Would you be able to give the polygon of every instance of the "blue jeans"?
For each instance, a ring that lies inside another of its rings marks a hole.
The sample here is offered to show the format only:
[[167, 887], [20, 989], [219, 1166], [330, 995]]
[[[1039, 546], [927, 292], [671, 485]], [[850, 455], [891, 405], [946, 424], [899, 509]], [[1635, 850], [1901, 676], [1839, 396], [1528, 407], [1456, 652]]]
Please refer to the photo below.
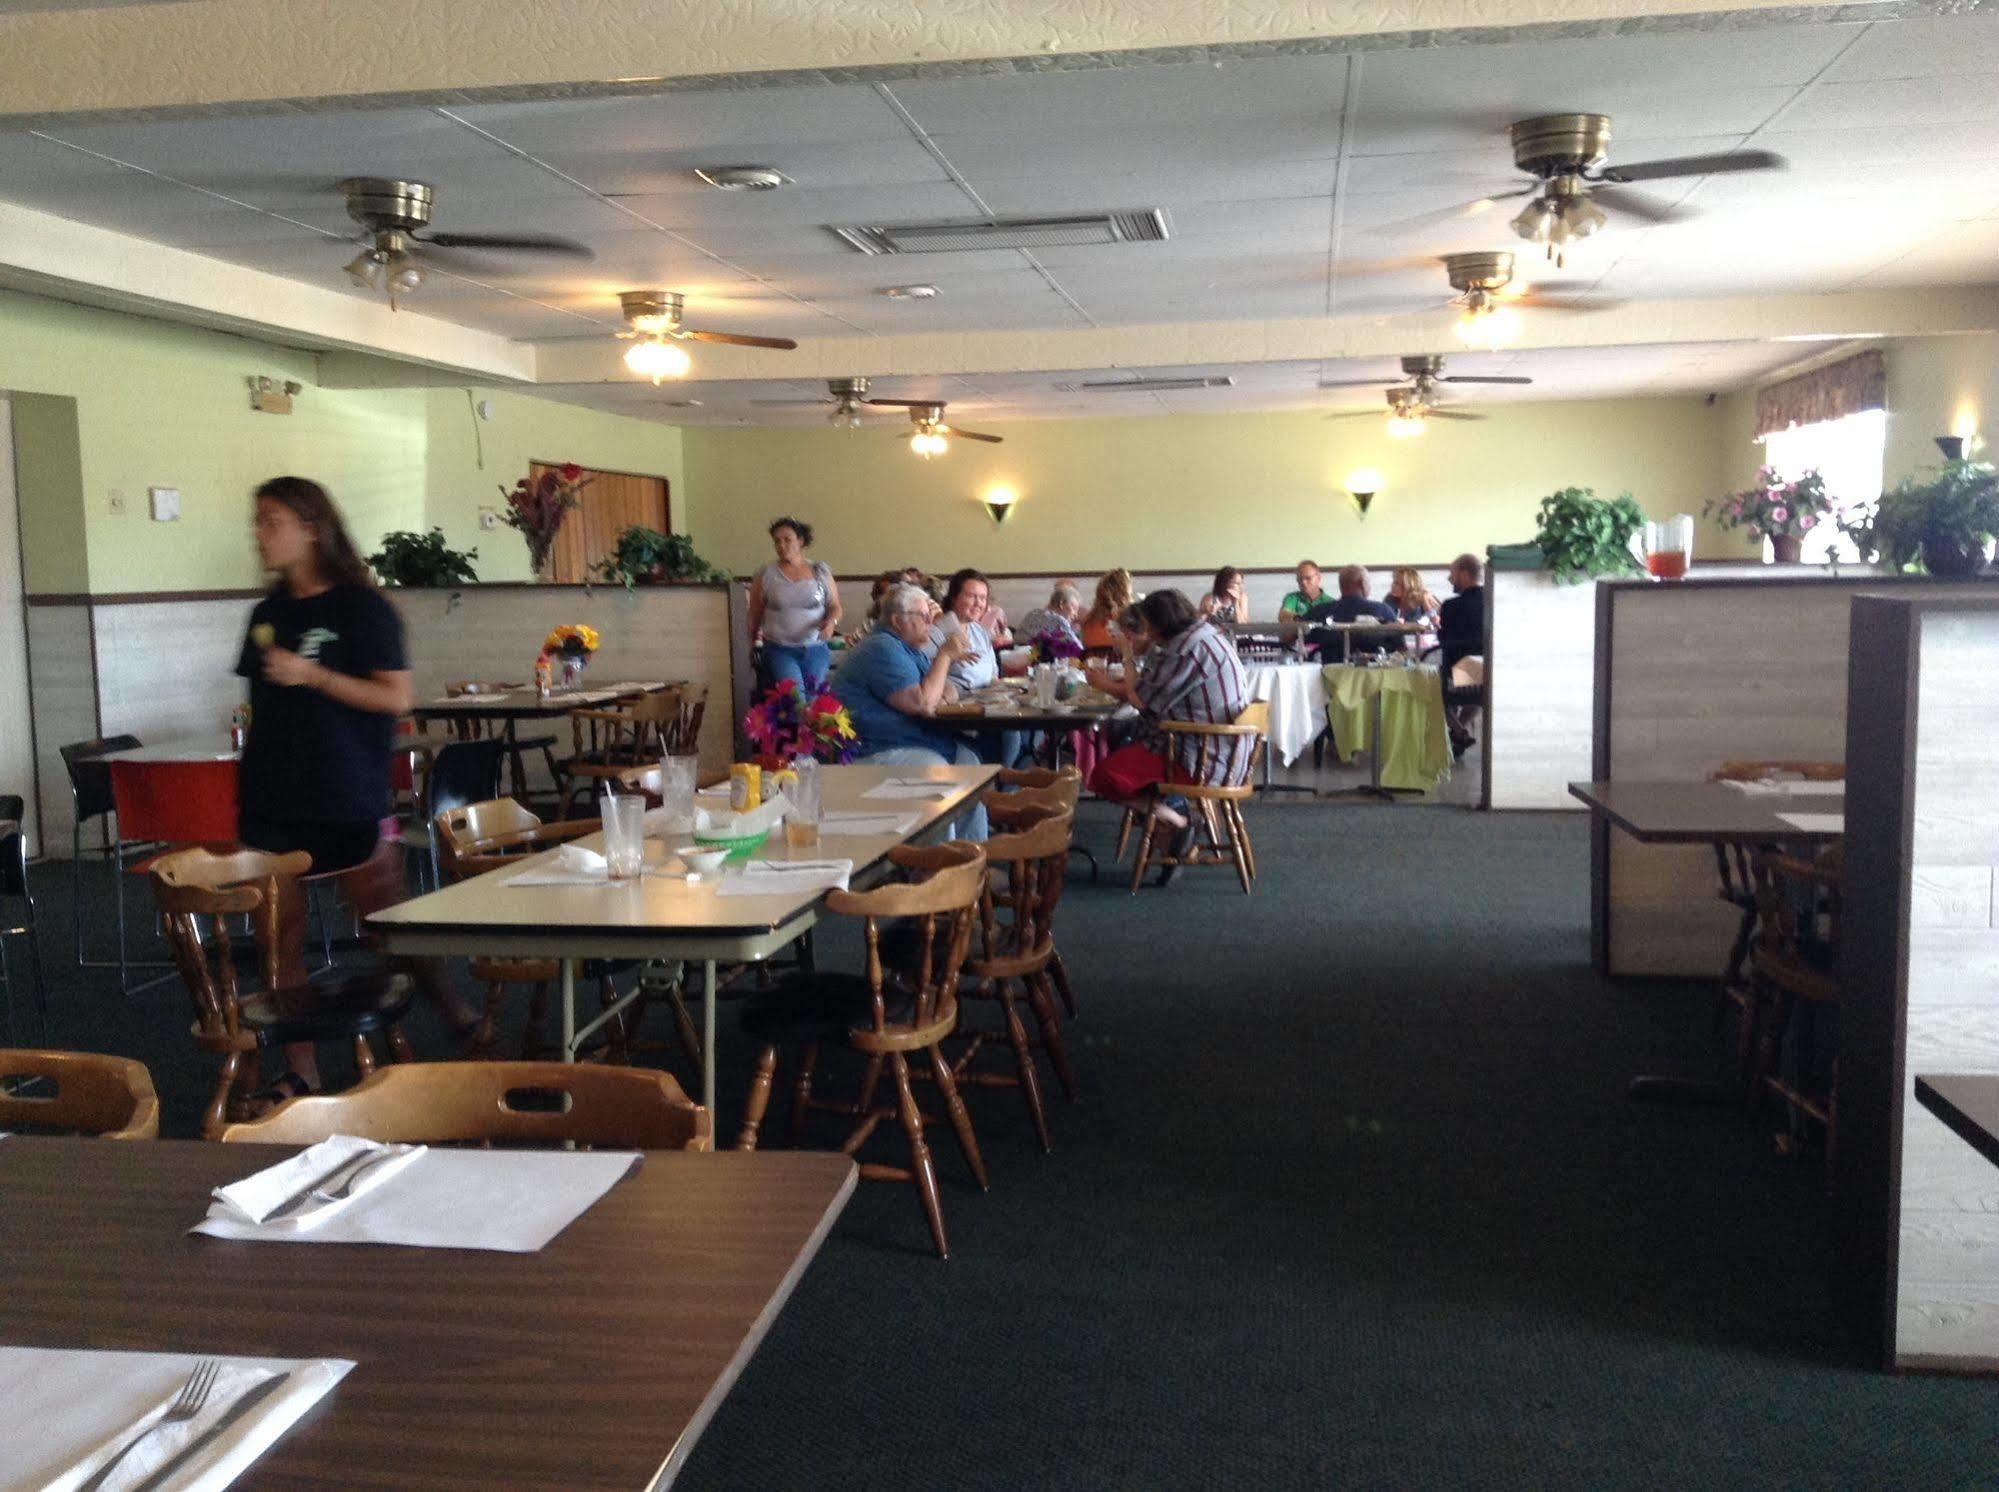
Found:
[[[949, 762], [940, 751], [918, 746], [890, 747], [857, 759], [871, 765], [906, 766], [979, 765], [979, 757], [967, 743], [956, 745], [954, 760]], [[972, 841], [984, 841], [989, 835], [988, 816], [983, 802], [975, 798], [960, 814], [954, 824], [950, 837]]]
[[829, 672], [830, 649], [825, 642], [816, 640], [802, 645], [777, 645], [766, 642], [763, 649], [764, 668], [772, 685], [786, 678], [796, 679], [802, 690], [808, 682], [825, 683]]

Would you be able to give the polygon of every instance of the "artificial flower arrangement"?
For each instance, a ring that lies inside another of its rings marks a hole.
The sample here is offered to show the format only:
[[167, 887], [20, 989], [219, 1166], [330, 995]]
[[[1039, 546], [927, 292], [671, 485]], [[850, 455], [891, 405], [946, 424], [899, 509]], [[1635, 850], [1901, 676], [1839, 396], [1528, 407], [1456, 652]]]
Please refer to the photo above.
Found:
[[542, 650], [553, 657], [589, 659], [602, 644], [598, 631], [586, 624], [563, 624], [552, 629], [543, 642]]
[[1800, 538], [1832, 513], [1834, 505], [1819, 471], [1809, 470], [1793, 481], [1785, 481], [1773, 467], [1760, 467], [1751, 487], [1705, 502], [1702, 513], [1727, 529], [1747, 528], [1756, 535], [1773, 540]]
[[1036, 662], [1049, 663], [1080, 659], [1084, 650], [1080, 641], [1075, 635], [1063, 629], [1052, 627], [1035, 635], [1031, 640]]
[[553, 543], [569, 511], [580, 506], [579, 491], [591, 481], [575, 463], [545, 469], [538, 475], [519, 478], [512, 489], [500, 488], [506, 505], [503, 521], [524, 535], [529, 551], [531, 568], [537, 576], [545, 569]]
[[836, 696], [827, 691], [823, 681], [813, 679], [802, 688], [796, 679], [780, 679], [744, 716], [744, 733], [775, 766], [809, 755], [825, 763], [844, 764], [852, 761], [860, 743], [848, 712]]

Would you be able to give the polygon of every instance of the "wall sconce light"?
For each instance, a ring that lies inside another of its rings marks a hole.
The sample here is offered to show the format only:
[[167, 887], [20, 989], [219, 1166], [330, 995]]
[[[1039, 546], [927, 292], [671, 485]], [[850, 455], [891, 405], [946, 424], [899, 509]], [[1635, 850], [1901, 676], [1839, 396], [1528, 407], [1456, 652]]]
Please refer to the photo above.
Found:
[[1965, 437], [1960, 435], [1941, 435], [1934, 438], [1935, 444], [1946, 460], [1954, 462], [1963, 459], [1967, 442]]
[[1349, 474], [1346, 480], [1346, 486], [1360, 513], [1365, 516], [1373, 499], [1383, 486], [1381, 475], [1372, 469], [1359, 469]]
[[982, 502], [996, 525], [1003, 525], [1014, 506], [1019, 500], [1019, 493], [1009, 485], [995, 485], [987, 489]]

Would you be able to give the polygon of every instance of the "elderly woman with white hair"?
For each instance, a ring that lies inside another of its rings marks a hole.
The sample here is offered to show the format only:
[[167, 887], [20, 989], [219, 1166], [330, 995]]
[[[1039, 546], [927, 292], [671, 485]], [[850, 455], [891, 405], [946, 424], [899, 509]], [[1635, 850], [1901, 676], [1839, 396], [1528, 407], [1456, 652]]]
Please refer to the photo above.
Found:
[[[952, 666], [966, 656], [969, 644], [961, 632], [943, 637], [932, 656], [925, 651], [930, 639], [931, 598], [917, 586], [898, 583], [882, 596], [878, 623], [849, 654], [834, 677], [830, 689], [848, 711], [858, 737], [858, 759], [877, 765], [977, 765], [979, 758], [968, 743], [934, 722], [937, 706], [957, 696], [949, 677]], [[988, 830], [983, 806], [975, 801], [959, 824], [959, 838], [984, 839]]]
[[1063, 637], [1074, 644], [1079, 653], [1082, 648], [1080, 622], [1086, 611], [1086, 602], [1079, 587], [1072, 580], [1064, 579], [1056, 583], [1045, 606], [1033, 608], [1023, 616], [1015, 631], [1015, 637], [1021, 644], [1033, 644], [1037, 638], [1051, 635]]

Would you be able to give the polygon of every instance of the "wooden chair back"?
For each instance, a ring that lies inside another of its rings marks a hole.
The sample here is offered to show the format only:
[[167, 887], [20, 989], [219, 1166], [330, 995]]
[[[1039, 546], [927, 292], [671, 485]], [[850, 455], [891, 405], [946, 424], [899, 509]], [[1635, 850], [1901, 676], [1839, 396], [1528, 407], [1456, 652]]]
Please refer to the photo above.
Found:
[[1009, 822], [1014, 816], [1033, 808], [1050, 807], [1074, 811], [1080, 798], [1083, 777], [1075, 767], [1060, 768], [1002, 769], [996, 780], [997, 786], [986, 791], [981, 798], [995, 822]]
[[984, 958], [1045, 958], [1053, 949], [1053, 919], [1065, 882], [1073, 832], [1073, 811], [1045, 802], [1020, 808], [1006, 831], [993, 834], [984, 844], [989, 872], [980, 903], [980, 921]]
[[438, 1062], [398, 1064], [380, 1068], [354, 1087], [338, 1094], [315, 1095], [289, 1100], [258, 1120], [231, 1125], [222, 1132], [222, 1141], [310, 1145], [337, 1133], [390, 1143], [453, 1144], [575, 1144], [616, 1148], [708, 1151], [711, 1147], [711, 1116], [688, 1098], [671, 1075], [654, 1069], [545, 1062]]
[[[1710, 782], [1757, 781], [1779, 776], [1816, 782], [1843, 781], [1847, 772], [1843, 762], [1779, 759], [1747, 759], [1726, 761], [1708, 774]], [[1746, 910], [1755, 903], [1756, 887], [1752, 863], [1754, 847], [1740, 843], [1727, 844], [1717, 843], [1714, 847], [1721, 899]]]
[[279, 987], [279, 880], [300, 878], [310, 869], [310, 856], [301, 850], [281, 855], [250, 849], [219, 853], [196, 847], [164, 855], [150, 867], [149, 876], [171, 954], [193, 1003], [197, 1045], [226, 1050], [255, 1044], [241, 1029], [239, 993], [229, 917], [247, 917], [257, 949], [264, 989]]
[[441, 864], [453, 881], [482, 874], [566, 841], [598, 831], [599, 820], [570, 820], [550, 825], [512, 798], [497, 798], [440, 812], [434, 819]]
[[157, 1139], [160, 1109], [148, 1069], [137, 1061], [110, 1055], [43, 1050], [0, 1049], [0, 1128], [33, 1126], [65, 1130], [113, 1139]]
[[1792, 995], [1814, 1000], [1836, 999], [1836, 960], [1840, 931], [1844, 855], [1836, 846], [1809, 862], [1774, 850], [1758, 851], [1749, 858], [1758, 917], [1754, 963], [1758, 973]]
[[[1269, 702], [1252, 700], [1229, 724], [1162, 720], [1158, 728], [1168, 736], [1167, 757], [1173, 768], [1166, 790], [1189, 798], [1225, 801], [1246, 799], [1254, 793], [1254, 768], [1265, 745], [1269, 724]], [[1191, 743], [1191, 765], [1181, 750], [1181, 742]]]
[[675, 687], [645, 694], [604, 707], [583, 707], [569, 711], [575, 757], [603, 764], [627, 763], [640, 764], [656, 760], [669, 749], [668, 740], [680, 736], [686, 688]]
[[[454, 718], [446, 722], [447, 729], [454, 738], [461, 741], [485, 740], [491, 735], [503, 734], [505, 722], [500, 717], [483, 715]], [[448, 683], [445, 688], [446, 698], [476, 697], [509, 693], [526, 686], [516, 683], [462, 680]]]
[[866, 978], [870, 989], [873, 1027], [878, 1033], [887, 1029], [883, 962], [879, 945], [881, 920], [913, 918], [917, 934], [917, 957], [906, 967], [914, 984], [915, 1004], [910, 1026], [917, 1031], [955, 1018], [955, 989], [970, 943], [971, 928], [986, 879], [986, 858], [981, 844], [956, 840], [929, 847], [895, 846], [886, 857], [911, 878], [858, 892], [831, 891], [825, 900], [828, 911], [865, 920]]

